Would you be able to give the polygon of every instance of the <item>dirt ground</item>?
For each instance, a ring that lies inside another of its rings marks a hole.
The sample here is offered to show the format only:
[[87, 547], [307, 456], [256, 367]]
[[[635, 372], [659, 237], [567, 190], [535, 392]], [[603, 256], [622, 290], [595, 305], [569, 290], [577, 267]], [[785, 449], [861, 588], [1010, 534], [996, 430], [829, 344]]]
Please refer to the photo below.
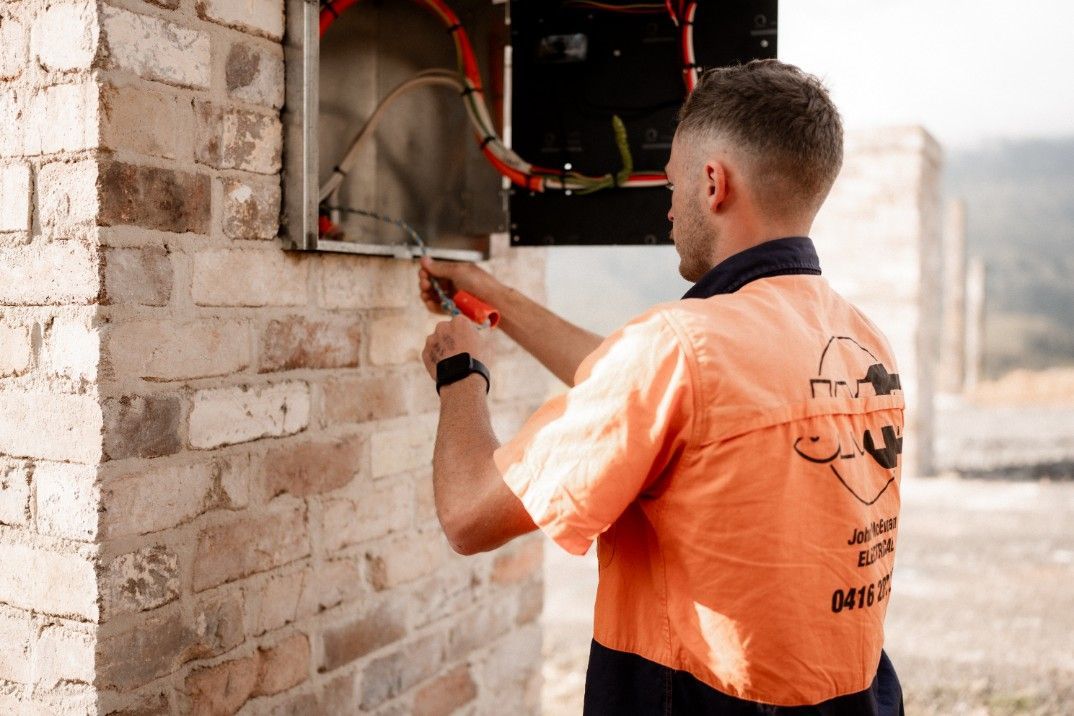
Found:
[[[1063, 716], [1074, 714], [1074, 482], [970, 480], [944, 479], [905, 479], [893, 596], [886, 623], [888, 650], [902, 681], [908, 714], [930, 716], [1029, 714]], [[576, 716], [581, 710], [596, 583], [595, 549], [584, 558], [571, 557], [550, 542], [546, 547], [546, 586], [543, 711], [546, 716]]]

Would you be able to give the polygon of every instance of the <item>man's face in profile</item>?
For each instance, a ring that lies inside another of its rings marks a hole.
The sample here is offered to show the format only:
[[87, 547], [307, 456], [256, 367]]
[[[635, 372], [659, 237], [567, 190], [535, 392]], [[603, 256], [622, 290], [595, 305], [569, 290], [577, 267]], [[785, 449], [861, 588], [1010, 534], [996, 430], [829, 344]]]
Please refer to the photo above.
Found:
[[707, 222], [703, 202], [703, 192], [700, 162], [688, 144], [690, 140], [677, 133], [672, 144], [671, 156], [666, 167], [671, 195], [671, 205], [667, 217], [672, 223], [670, 236], [680, 257], [679, 273], [687, 281], [696, 282], [712, 267], [711, 258], [717, 237], [715, 228]]

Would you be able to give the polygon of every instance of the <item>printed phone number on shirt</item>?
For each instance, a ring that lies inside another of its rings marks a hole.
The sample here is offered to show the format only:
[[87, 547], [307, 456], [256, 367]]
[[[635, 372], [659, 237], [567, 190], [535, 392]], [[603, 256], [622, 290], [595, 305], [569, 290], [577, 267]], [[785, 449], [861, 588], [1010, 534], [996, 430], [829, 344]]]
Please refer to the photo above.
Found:
[[879, 603], [889, 596], [891, 588], [891, 578], [893, 574], [889, 573], [875, 583], [846, 589], [838, 589], [833, 592], [831, 603], [831, 612], [836, 613], [857, 609], [867, 608]]

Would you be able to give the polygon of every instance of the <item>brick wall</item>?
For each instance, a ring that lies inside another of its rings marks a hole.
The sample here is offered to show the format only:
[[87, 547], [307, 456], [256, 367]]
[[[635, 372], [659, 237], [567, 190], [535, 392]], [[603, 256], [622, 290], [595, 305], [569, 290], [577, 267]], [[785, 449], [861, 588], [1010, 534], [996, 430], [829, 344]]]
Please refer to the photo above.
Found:
[[833, 286], [877, 323], [890, 340], [897, 360], [907, 403], [907, 431], [903, 455], [904, 474], [930, 474], [933, 470], [933, 397], [937, 379], [942, 318], [943, 214], [941, 191], [942, 152], [938, 143], [920, 126], [848, 132], [844, 165], [829, 198], [818, 216], [813, 229], [825, 274]]
[[[439, 402], [418, 353], [434, 321], [416, 302], [415, 265], [387, 258], [284, 253], [275, 239], [279, 216], [282, 82], [282, 3], [275, 0], [115, 0], [111, 3], [16, 0], [0, 7], [0, 563], [0, 711], [17, 713], [82, 714], [229, 713], [533, 713], [538, 708], [541, 592], [541, 539], [533, 535], [490, 555], [465, 558], [452, 554], [434, 516], [429, 465]], [[545, 393], [543, 373], [526, 354], [499, 335], [493, 373], [515, 378], [493, 382], [494, 422], [502, 438], [511, 433]], [[499, 240], [490, 265], [496, 273], [529, 294], [543, 295], [544, 257], [540, 251], [510, 249]]]

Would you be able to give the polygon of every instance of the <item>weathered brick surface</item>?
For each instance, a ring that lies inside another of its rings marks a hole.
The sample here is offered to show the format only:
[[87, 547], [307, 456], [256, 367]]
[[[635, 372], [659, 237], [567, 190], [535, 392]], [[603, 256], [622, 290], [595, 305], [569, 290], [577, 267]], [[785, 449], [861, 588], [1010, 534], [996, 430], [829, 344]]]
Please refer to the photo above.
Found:
[[433, 572], [454, 557], [442, 533], [430, 530], [426, 532], [410, 534], [398, 539], [378, 544], [367, 551], [371, 584], [378, 590], [390, 589], [397, 586], [417, 579]]
[[103, 511], [101, 517], [101, 530], [103, 535], [110, 538], [155, 532], [181, 524], [201, 514], [209, 502], [214, 485], [214, 473], [217, 467], [207, 461], [195, 464], [141, 469], [106, 481], [101, 487], [100, 505]]
[[109, 60], [114, 67], [134, 72], [144, 78], [180, 86], [206, 88], [210, 85], [210, 39], [207, 33], [151, 16], [133, 13], [127, 10], [106, 5], [102, 9], [102, 40], [106, 45]]
[[59, 376], [75, 381], [88, 383], [96, 380], [100, 357], [100, 341], [99, 330], [94, 324], [92, 309], [87, 308], [55, 318], [44, 329], [43, 344], [39, 349], [39, 366], [48, 376]]
[[245, 442], [263, 437], [288, 435], [299, 432], [307, 426], [309, 417], [309, 389], [305, 383], [289, 382], [270, 385], [209, 389], [195, 393], [189, 419], [189, 438], [191, 447], [205, 449]]
[[25, 525], [30, 520], [30, 482], [32, 471], [32, 463], [24, 460], [14, 460], [4, 457], [0, 457], [0, 524], [15, 525]]
[[38, 17], [33, 27], [31, 37], [31, 49], [40, 64], [49, 70], [64, 71], [88, 69], [96, 54], [99, 32], [96, 5], [86, 2], [49, 5]]
[[98, 680], [101, 687], [129, 691], [162, 676], [173, 673], [183, 664], [195, 659], [211, 658], [240, 645], [244, 639], [242, 603], [236, 594], [215, 598], [196, 605], [191, 616], [185, 616], [177, 605], [170, 605], [153, 612], [151, 616], [121, 632], [99, 639], [96, 650]]
[[198, 162], [217, 169], [239, 169], [262, 174], [272, 174], [278, 172], [280, 167], [282, 146], [282, 128], [277, 115], [223, 107], [206, 102], [197, 102], [195, 106], [195, 156]]
[[89, 626], [79, 628], [57, 624], [49, 624], [40, 631], [34, 651], [33, 666], [37, 688], [53, 689], [62, 682], [73, 682], [92, 683], [94, 676], [94, 640], [92, 630]]
[[276, 108], [282, 107], [284, 99], [283, 55], [277, 47], [270, 51], [260, 44], [239, 41], [232, 44], [227, 55], [225, 69], [226, 88], [229, 96], [235, 99]]
[[8, 249], [0, 248], [0, 304], [17, 305], [45, 305], [55, 303], [87, 304], [95, 300], [99, 292], [100, 283], [97, 268], [96, 254], [86, 245], [77, 241], [54, 241], [42, 246], [26, 246]]
[[171, 297], [174, 283], [173, 271], [168, 251], [164, 247], [149, 246], [144, 248], [113, 248], [105, 250], [102, 259], [105, 265], [103, 302], [113, 304], [138, 304], [152, 306], [165, 306]]
[[76, 554], [58, 552], [18, 544], [0, 543], [0, 563], [5, 566], [0, 572], [0, 601], [13, 606], [42, 613], [94, 621], [98, 616], [96, 575], [92, 561]]
[[496, 584], [511, 584], [527, 579], [539, 569], [542, 563], [543, 543], [540, 539], [524, 539], [521, 544], [514, 544], [508, 549], [500, 551], [494, 560], [491, 576], [492, 582]]
[[35, 195], [39, 222], [51, 235], [61, 237], [68, 236], [72, 228], [95, 225], [99, 207], [97, 185], [98, 165], [95, 160], [57, 161], [45, 164], [37, 171]]
[[15, 457], [26, 457], [91, 464], [100, 458], [102, 421], [101, 409], [97, 401], [88, 396], [41, 393], [0, 392], [0, 415], [5, 416], [0, 422], [0, 452]]
[[104, 357], [117, 375], [156, 380], [174, 380], [223, 375], [243, 370], [250, 363], [249, 332], [244, 322], [207, 319], [185, 323], [161, 323], [158, 319], [120, 324], [107, 331], [104, 343]]
[[356, 367], [361, 361], [362, 333], [361, 325], [352, 320], [313, 321], [300, 316], [291, 316], [286, 318], [270, 321], [261, 332], [260, 349], [260, 373], [301, 368], [313, 368], [318, 369]]
[[365, 472], [367, 450], [366, 439], [360, 435], [344, 439], [307, 441], [302, 443], [287, 443], [267, 453], [264, 460], [264, 473], [266, 496], [270, 498], [286, 492], [298, 496], [304, 496], [335, 490], [348, 484], [356, 476]]
[[98, 535], [98, 489], [96, 483], [96, 469], [92, 466], [40, 461], [34, 467], [33, 479], [36, 507], [36, 524], [40, 532], [66, 538], [85, 541], [93, 540]]
[[434, 634], [407, 645], [401, 650], [387, 656], [376, 658], [365, 667], [360, 704], [363, 709], [372, 709], [434, 674], [442, 664], [444, 639], [442, 634]]
[[325, 255], [321, 262], [321, 303], [326, 307], [336, 309], [401, 308], [412, 305], [417, 295], [416, 290], [417, 267], [415, 263], [400, 261], [388, 261], [378, 257], [339, 255]]
[[313, 570], [308, 566], [286, 574], [271, 574], [261, 581], [252, 580], [252, 584], [244, 586], [243, 593], [252, 630], [251, 635], [256, 636], [275, 630], [294, 622], [304, 614], [301, 608], [301, 598], [307, 583], [312, 586]]
[[222, 228], [225, 236], [236, 239], [248, 239], [261, 240], [274, 239], [279, 232], [281, 197], [281, 187], [277, 178], [264, 179], [252, 177], [248, 179], [227, 179], [223, 181], [223, 203]]
[[29, 329], [25, 326], [13, 326], [0, 324], [0, 377], [21, 374], [29, 368], [32, 357], [32, 348]]
[[427, 337], [430, 331], [425, 331], [426, 325], [431, 329], [430, 321], [409, 313], [404, 313], [374, 320], [369, 327], [369, 358], [372, 365], [377, 366], [398, 365], [419, 361]]
[[22, 164], [0, 165], [0, 232], [17, 231], [28, 231], [30, 224], [30, 170], [28, 165]]
[[0, 53], [0, 80], [13, 80], [19, 77], [27, 63], [28, 49], [27, 25], [14, 17], [5, 17], [0, 24], [0, 48], [4, 48]]
[[102, 225], [133, 225], [161, 231], [207, 233], [210, 219], [210, 182], [207, 175], [117, 162], [103, 162], [100, 171], [100, 213], [97, 221]]
[[323, 653], [319, 667], [320, 671], [330, 671], [352, 662], [380, 647], [400, 639], [406, 633], [405, 618], [405, 605], [393, 601], [389, 599], [381, 603], [359, 617], [343, 623], [326, 627], [322, 633]]
[[23, 151], [28, 154], [51, 154], [64, 151], [76, 151], [94, 148], [98, 142], [98, 115], [99, 91], [95, 83], [83, 81], [55, 85], [41, 89], [29, 96], [27, 112], [23, 119], [29, 129], [23, 133]]
[[286, 564], [307, 555], [310, 548], [304, 508], [297, 506], [253, 516], [204, 529], [199, 534], [193, 573], [193, 588], [197, 591]]
[[186, 678], [186, 687], [190, 700], [190, 713], [206, 716], [236, 713], [250, 697], [256, 687], [258, 672], [258, 658], [255, 655], [223, 662], [215, 666], [195, 670]]
[[308, 639], [305, 634], [299, 633], [285, 639], [268, 648], [259, 649], [259, 660], [258, 679], [255, 695], [270, 695], [285, 691], [303, 682], [308, 678], [310, 666], [310, 647]]
[[372, 473], [374, 477], [381, 477], [401, 472], [423, 468], [431, 464], [433, 449], [433, 439], [435, 435], [435, 426], [426, 422], [375, 434], [372, 439]]
[[232, 27], [275, 39], [283, 37], [283, 0], [197, 0], [197, 10], [200, 17]]
[[0, 611], [0, 679], [25, 684], [31, 681], [32, 667], [33, 663], [31, 649], [36, 634], [30, 613], [4, 606]]
[[411, 488], [404, 482], [394, 482], [368, 491], [356, 499], [348, 498], [338, 498], [325, 501], [322, 508], [323, 530], [326, 550], [334, 551], [403, 529], [410, 525], [410, 516], [406, 511], [413, 498]]
[[118, 555], [106, 565], [102, 576], [101, 605], [102, 618], [109, 619], [121, 613], [143, 611], [164, 605], [178, 597], [180, 592], [179, 559], [175, 552], [162, 545], [151, 545], [129, 553]]
[[467, 665], [460, 664], [420, 688], [416, 694], [412, 713], [416, 716], [448, 716], [477, 697], [477, 688]]
[[403, 374], [394, 373], [380, 376], [345, 378], [330, 381], [323, 386], [322, 401], [326, 424], [331, 425], [346, 423], [360, 423], [397, 417], [405, 415], [407, 411], [407, 383]]
[[177, 157], [183, 144], [181, 134], [189, 124], [188, 115], [193, 116], [190, 104], [166, 93], [153, 91], [134, 86], [122, 86], [106, 85], [101, 91], [101, 146], [114, 150], [126, 150], [155, 157], [173, 159]]
[[193, 257], [193, 299], [198, 305], [215, 306], [292, 306], [306, 304], [307, 298], [308, 263], [304, 259], [276, 250], [250, 250], [246, 251], [214, 251], [202, 252]]
[[181, 409], [180, 400], [174, 396], [131, 396], [106, 399], [103, 404], [104, 420], [104, 450], [106, 459], [118, 460], [130, 457], [152, 458], [175, 453], [181, 448], [179, 433]]

